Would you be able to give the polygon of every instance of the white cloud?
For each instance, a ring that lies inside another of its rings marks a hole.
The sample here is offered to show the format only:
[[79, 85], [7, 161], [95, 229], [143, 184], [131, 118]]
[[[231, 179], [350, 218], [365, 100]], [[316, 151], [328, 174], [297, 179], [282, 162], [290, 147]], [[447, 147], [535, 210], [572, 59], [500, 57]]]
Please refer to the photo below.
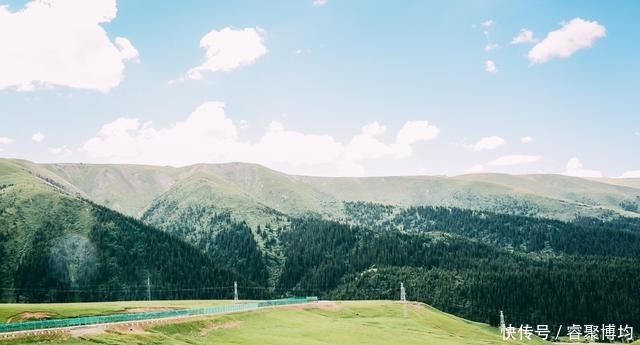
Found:
[[91, 158], [116, 163], [140, 163], [179, 166], [203, 162], [232, 160], [228, 153], [242, 151], [237, 142], [237, 128], [224, 112], [224, 104], [220, 102], [207, 102], [198, 107], [185, 121], [179, 122], [171, 127], [157, 129], [152, 127], [152, 122], [141, 123], [138, 118], [120, 118], [103, 126], [96, 136], [87, 141], [82, 148]]
[[487, 72], [491, 73], [495, 73], [497, 70], [497, 68], [495, 62], [492, 60], [487, 60], [484, 65], [484, 70]]
[[530, 136], [525, 136], [521, 138], [520, 139], [521, 143], [528, 144], [532, 143], [534, 141], [532, 137]]
[[119, 50], [121, 55], [122, 59], [127, 60], [132, 60], [136, 62], [140, 62], [138, 50], [134, 47], [128, 39], [121, 37], [115, 37], [115, 43]]
[[494, 43], [487, 43], [484, 48], [485, 53], [486, 52], [490, 52], [499, 48], [501, 47], [498, 44]]
[[66, 146], [68, 145], [64, 145], [59, 147], [54, 147], [48, 148], [48, 152], [53, 155], [55, 155], [61, 157], [68, 157], [72, 155], [72, 151]]
[[534, 43], [538, 42], [538, 39], [534, 38], [534, 35], [532, 30], [524, 28], [519, 31], [518, 35], [515, 36], [511, 42], [513, 44], [521, 44]]
[[120, 118], [103, 126], [96, 136], [86, 141], [81, 149], [92, 161], [99, 162], [151, 164], [181, 166], [198, 163], [210, 163], [234, 161], [252, 162], [295, 173], [315, 174], [319, 171], [342, 175], [363, 175], [362, 163], [367, 160], [384, 159], [398, 159], [411, 156], [414, 144], [437, 138], [439, 129], [425, 121], [409, 121], [397, 132], [395, 141], [386, 141], [387, 127], [377, 122], [367, 124], [345, 144], [328, 135], [305, 133], [288, 129], [281, 122], [273, 121], [257, 141], [240, 140], [236, 123], [226, 116], [223, 102], [208, 102], [201, 105], [183, 121], [164, 128], [155, 128], [151, 122], [143, 123], [137, 118]]
[[494, 20], [490, 19], [489, 20], [483, 21], [480, 25], [485, 28], [490, 28], [496, 25], [496, 22]]
[[475, 151], [491, 150], [495, 149], [506, 144], [506, 141], [502, 138], [498, 136], [491, 136], [489, 137], [485, 137], [481, 139], [474, 144], [465, 146]]
[[194, 68], [190, 69], [187, 73], [188, 78], [197, 80], [203, 77], [202, 72], [216, 72], [220, 71], [227, 72], [231, 71], [242, 66], [254, 64], [258, 59], [267, 53], [267, 49], [264, 44], [264, 37], [265, 31], [260, 28], [231, 29], [229, 26], [220, 30], [212, 30], [200, 40], [200, 47], [206, 49], [206, 59], [204, 63]]
[[2, 49], [0, 56], [0, 90], [14, 87], [20, 91], [29, 91], [56, 86], [62, 86], [107, 92], [118, 85], [123, 80], [124, 61], [137, 58], [137, 51], [126, 38], [118, 37], [113, 43], [101, 25], [108, 23], [116, 17], [116, 0], [51, 0], [45, 1], [33, 0], [16, 12], [11, 12], [7, 6], [0, 6], [0, 45]]
[[621, 178], [640, 178], [640, 170], [635, 170], [633, 171], [628, 171], [623, 173], [620, 177]]
[[42, 142], [45, 138], [44, 134], [40, 132], [36, 132], [38, 133], [34, 133], [31, 137], [32, 140], [36, 142]]
[[591, 47], [596, 39], [604, 37], [606, 28], [595, 21], [589, 21], [579, 18], [575, 18], [566, 23], [562, 23], [562, 28], [548, 33], [546, 38], [537, 44], [529, 51], [528, 56], [529, 61], [533, 64], [539, 64], [544, 63], [553, 58], [567, 58], [577, 51], [582, 49]]
[[465, 173], [471, 174], [475, 173], [479, 173], [484, 172], [484, 166], [480, 164], [477, 164], [465, 170]]
[[230, 159], [235, 160], [248, 161], [266, 165], [284, 163], [299, 167], [312, 165], [329, 164], [336, 161], [342, 153], [344, 146], [329, 135], [308, 134], [285, 129], [282, 123], [273, 121], [269, 126], [267, 131], [258, 142], [254, 144], [248, 143], [241, 143], [245, 148], [246, 152], [241, 152], [231, 153], [245, 159]]
[[429, 124], [428, 121], [407, 121], [404, 125], [399, 131], [396, 138], [396, 142], [401, 145], [410, 145], [417, 142], [421, 141], [425, 141], [435, 139], [439, 134], [440, 130], [435, 126]]
[[569, 159], [566, 165], [565, 171], [561, 174], [572, 176], [583, 177], [602, 177], [602, 173], [597, 170], [585, 169], [581, 161], [576, 157], [572, 157], [574, 158]]
[[527, 164], [536, 162], [541, 161], [543, 157], [538, 155], [521, 155], [517, 154], [515, 155], [508, 155], [500, 157], [486, 164], [496, 166], [507, 166]]
[[636, 131], [634, 134], [639, 137], [640, 137], [640, 131]]
[[313, 6], [323, 6], [327, 4], [328, 0], [313, 0], [312, 2]]
[[6, 137], [0, 137], [0, 144], [10, 144], [14, 141], [10, 138]]

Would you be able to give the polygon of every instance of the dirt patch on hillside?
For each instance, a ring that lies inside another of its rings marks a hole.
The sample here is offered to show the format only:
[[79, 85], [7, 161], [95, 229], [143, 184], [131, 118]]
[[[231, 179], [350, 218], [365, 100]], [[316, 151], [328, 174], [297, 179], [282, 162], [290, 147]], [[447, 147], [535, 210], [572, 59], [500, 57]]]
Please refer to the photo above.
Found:
[[12, 316], [7, 319], [7, 322], [25, 321], [28, 320], [39, 320], [48, 319], [55, 315], [57, 315], [56, 314], [48, 312], [23, 312]]
[[117, 324], [115, 325], [110, 325], [107, 330], [112, 330], [118, 332], [118, 333], [139, 334], [148, 334], [142, 324], [133, 324], [129, 325], [123, 324]]
[[102, 334], [106, 332], [106, 327], [103, 325], [97, 325], [93, 326], [90, 326], [74, 328], [70, 329], [69, 332], [70, 336], [75, 337], [80, 337], [92, 335], [97, 335]]
[[222, 323], [218, 323], [212, 322], [207, 325], [201, 330], [199, 335], [201, 336], [205, 336], [212, 332], [216, 330], [225, 329], [231, 329], [240, 327], [241, 323], [238, 321], [227, 321], [229, 322]]
[[285, 307], [288, 309], [300, 310], [311, 309], [319, 309], [334, 312], [338, 312], [342, 310], [342, 306], [340, 303], [333, 301], [317, 301], [319, 302], [304, 304], [296, 305]]

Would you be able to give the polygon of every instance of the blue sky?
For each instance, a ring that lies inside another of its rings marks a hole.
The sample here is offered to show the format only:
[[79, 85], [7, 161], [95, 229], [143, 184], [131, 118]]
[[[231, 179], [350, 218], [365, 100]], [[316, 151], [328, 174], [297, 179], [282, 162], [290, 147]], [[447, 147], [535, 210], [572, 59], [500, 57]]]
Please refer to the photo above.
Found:
[[[389, 2], [332, 0], [314, 4], [314, 0], [225, 2], [215, 1], [161, 2], [146, 0], [95, 0], [97, 10], [79, 5], [78, 0], [55, 0], [64, 9], [27, 12], [26, 1], [0, 1], [7, 5], [0, 43], [9, 48], [0, 53], [0, 156], [47, 162], [131, 163], [181, 165], [199, 162], [251, 161], [290, 173], [318, 175], [368, 175], [461, 174], [466, 172], [561, 173], [582, 176], [640, 176], [640, 99], [636, 96], [640, 77], [637, 40], [640, 31], [634, 17], [640, 11], [640, 3], [628, 1], [409, 1]], [[190, 78], [189, 71], [207, 62], [206, 49], [199, 42], [210, 32], [221, 33], [208, 42], [235, 60], [217, 70], [204, 69], [199, 79]], [[86, 11], [106, 20], [83, 21], [57, 33], [57, 23], [73, 23], [89, 16]], [[522, 28], [533, 31], [532, 42], [511, 44]], [[222, 45], [223, 34], [235, 33], [228, 44]], [[32, 59], [14, 59], [10, 56], [38, 56]], [[67, 69], [57, 74], [63, 61]], [[498, 46], [486, 52], [487, 44]], [[130, 50], [118, 37], [130, 43]]]

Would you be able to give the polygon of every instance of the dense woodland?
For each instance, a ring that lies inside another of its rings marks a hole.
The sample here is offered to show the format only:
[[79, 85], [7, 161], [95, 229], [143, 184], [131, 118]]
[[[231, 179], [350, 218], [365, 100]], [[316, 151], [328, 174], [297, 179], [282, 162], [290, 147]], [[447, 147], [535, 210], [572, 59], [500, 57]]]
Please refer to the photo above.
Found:
[[425, 302], [443, 310], [474, 320], [496, 323], [499, 310], [505, 310], [513, 323], [547, 323], [551, 324], [588, 323], [600, 324], [612, 320], [640, 325], [640, 301], [636, 295], [640, 288], [640, 267], [637, 260], [618, 257], [556, 255], [536, 256], [514, 253], [454, 235], [439, 233], [410, 234], [398, 232], [373, 233], [363, 229], [329, 222], [315, 220], [296, 223], [297, 231], [289, 234], [287, 257], [280, 287], [304, 294], [316, 294], [325, 298], [348, 299], [399, 299], [399, 282], [405, 282], [410, 299]]

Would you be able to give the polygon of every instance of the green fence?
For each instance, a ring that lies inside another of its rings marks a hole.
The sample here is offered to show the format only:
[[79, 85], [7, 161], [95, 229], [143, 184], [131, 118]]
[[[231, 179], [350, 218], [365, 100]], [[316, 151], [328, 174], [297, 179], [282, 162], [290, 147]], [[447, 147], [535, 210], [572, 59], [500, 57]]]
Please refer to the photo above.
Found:
[[29, 331], [57, 328], [78, 326], [109, 323], [139, 321], [145, 320], [171, 318], [177, 317], [216, 314], [239, 311], [247, 311], [267, 307], [294, 304], [306, 303], [317, 301], [317, 297], [305, 297], [303, 298], [291, 298], [225, 305], [162, 311], [117, 314], [102, 316], [96, 316], [56, 319], [0, 324], [0, 332]]

